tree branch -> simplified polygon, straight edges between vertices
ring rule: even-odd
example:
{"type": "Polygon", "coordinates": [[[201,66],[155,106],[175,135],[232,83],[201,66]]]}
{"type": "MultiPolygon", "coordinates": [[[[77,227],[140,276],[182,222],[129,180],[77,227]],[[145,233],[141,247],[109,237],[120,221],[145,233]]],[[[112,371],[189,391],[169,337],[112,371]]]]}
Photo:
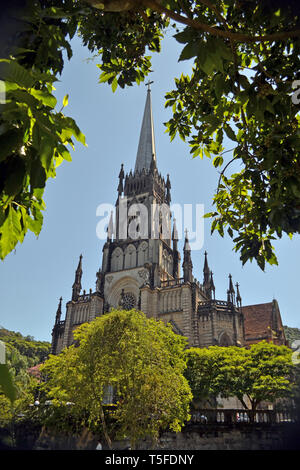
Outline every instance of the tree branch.
{"type": "MultiPolygon", "coordinates": [[[[142,5],[168,17],[176,21],[198,30],[212,34],[212,35],[239,42],[269,42],[288,39],[292,37],[300,37],[300,30],[279,32],[279,33],[256,36],[250,36],[246,34],[233,32],[216,28],[207,24],[181,15],[169,9],[162,6],[154,0],[143,0],[139,1],[135,0],[85,0],[85,2],[92,6],[105,12],[117,12],[128,11],[133,9],[137,9],[142,5]]],[[[208,0],[202,0],[201,2],[216,13],[218,19],[224,23],[225,19],[223,17],[208,0]]]]}
{"type": "MultiPolygon", "coordinates": [[[[176,21],[184,24],[198,30],[212,34],[212,35],[239,42],[263,42],[287,39],[293,37],[300,37],[300,30],[291,31],[259,36],[250,36],[246,34],[241,33],[237,33],[229,31],[225,31],[218,28],[213,27],[205,23],[182,16],[178,14],[167,8],[163,7],[154,0],[142,0],[143,5],[159,13],[164,14],[170,18],[176,21]]],[[[90,0],[91,2],[94,0],[90,0]]]]}

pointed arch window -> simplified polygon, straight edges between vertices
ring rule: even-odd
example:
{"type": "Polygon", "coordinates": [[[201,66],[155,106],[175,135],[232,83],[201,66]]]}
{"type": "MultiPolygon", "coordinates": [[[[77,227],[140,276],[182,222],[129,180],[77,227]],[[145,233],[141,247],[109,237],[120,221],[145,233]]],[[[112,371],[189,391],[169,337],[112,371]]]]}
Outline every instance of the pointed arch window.
{"type": "Polygon", "coordinates": [[[125,264],[124,268],[126,269],[130,269],[131,268],[136,267],[136,250],[134,246],[135,245],[130,245],[126,248],[125,255],[125,264]]]}
{"type": "Polygon", "coordinates": [[[123,269],[123,252],[121,248],[119,247],[118,247],[113,251],[112,255],[111,266],[111,271],[119,271],[123,269]]]}
{"type": "Polygon", "coordinates": [[[138,250],[138,266],[143,266],[148,260],[148,244],[147,242],[143,242],[139,245],[138,250]]]}

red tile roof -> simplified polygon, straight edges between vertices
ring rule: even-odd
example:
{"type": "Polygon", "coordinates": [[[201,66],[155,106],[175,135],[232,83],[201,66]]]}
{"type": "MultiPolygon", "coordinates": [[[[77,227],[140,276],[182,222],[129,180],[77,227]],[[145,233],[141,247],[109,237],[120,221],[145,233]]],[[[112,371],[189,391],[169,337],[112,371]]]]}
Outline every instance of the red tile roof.
{"type": "Polygon", "coordinates": [[[42,378],[41,377],[41,373],[40,368],[42,364],[38,364],[28,369],[27,372],[31,375],[38,379],[42,378]]]}
{"type": "Polygon", "coordinates": [[[272,302],[242,307],[242,311],[244,315],[245,338],[246,344],[250,344],[255,343],[264,339],[268,341],[272,341],[276,344],[284,344],[286,343],[279,309],[277,301],[273,300],[272,302]]]}

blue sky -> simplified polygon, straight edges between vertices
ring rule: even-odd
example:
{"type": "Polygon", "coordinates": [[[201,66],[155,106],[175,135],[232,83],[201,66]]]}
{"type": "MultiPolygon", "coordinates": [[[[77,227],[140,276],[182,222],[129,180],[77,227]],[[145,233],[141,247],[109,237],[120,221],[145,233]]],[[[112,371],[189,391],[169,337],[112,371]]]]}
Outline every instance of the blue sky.
{"type": "MultiPolygon", "coordinates": [[[[73,116],[86,136],[88,148],[78,144],[71,163],[65,162],[58,168],[56,180],[48,180],[45,196],[46,207],[43,229],[38,239],[29,232],[22,244],[0,264],[0,288],[1,300],[0,323],[3,327],[43,340],[50,340],[59,297],[63,297],[64,314],[66,301],[70,300],[75,271],[80,253],[83,253],[83,289],[95,288],[96,272],[101,265],[103,242],[96,237],[96,226],[100,219],[96,215],[96,207],[102,203],[115,203],[117,195],[118,175],[122,162],[126,173],[134,168],[136,154],[146,95],[146,87],[142,84],[112,93],[111,88],[105,84],[98,84],[99,70],[96,66],[97,61],[86,61],[90,56],[89,51],[81,46],[79,39],[75,38],[72,42],[74,55],[70,62],[66,62],[63,74],[56,84],[59,110],[64,95],[69,93],[69,104],[64,113],[73,116]]],[[[228,273],[232,274],[234,283],[239,282],[243,305],[270,302],[274,297],[278,300],[284,324],[294,327],[300,327],[298,289],[300,241],[299,236],[290,241],[287,236],[275,244],[279,266],[268,266],[263,273],[254,262],[242,266],[238,254],[234,252],[232,242],[229,236],[210,235],[210,222],[206,219],[204,245],[202,249],[192,253],[195,277],[202,282],[204,254],[207,249],[209,265],[213,272],[216,289],[216,298],[225,300],[228,283],[228,273]]],[[[164,41],[162,53],[154,57],[151,78],[155,82],[152,86],[152,100],[158,168],[163,176],[170,174],[172,203],[187,204],[205,204],[205,212],[211,211],[211,200],[218,181],[218,173],[209,160],[191,159],[188,145],[177,138],[171,143],[163,124],[171,116],[171,110],[164,108],[164,94],[173,88],[174,77],[189,72],[191,64],[187,62],[176,62],[181,48],[171,37],[164,41]]],[[[232,148],[232,142],[227,142],[226,150],[232,148]]]]}

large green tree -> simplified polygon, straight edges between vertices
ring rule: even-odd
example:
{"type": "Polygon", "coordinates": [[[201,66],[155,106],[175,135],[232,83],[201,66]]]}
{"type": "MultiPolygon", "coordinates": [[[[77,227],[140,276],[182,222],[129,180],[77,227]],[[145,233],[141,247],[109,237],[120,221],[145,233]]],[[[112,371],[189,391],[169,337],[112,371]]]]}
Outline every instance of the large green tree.
{"type": "Polygon", "coordinates": [[[264,341],[251,345],[249,349],[236,347],[222,347],[214,346],[204,349],[193,348],[186,351],[187,367],[185,374],[190,384],[195,400],[221,397],[225,398],[232,397],[237,397],[245,408],[254,412],[262,401],[267,401],[273,403],[278,399],[291,397],[295,387],[294,368],[291,357],[292,353],[288,347],[276,345],[264,341]]]}
{"type": "Polygon", "coordinates": [[[106,388],[112,385],[116,399],[116,411],[112,414],[118,430],[117,437],[129,437],[133,449],[138,439],[149,437],[156,439],[160,430],[168,428],[178,432],[189,416],[188,412],[191,395],[190,388],[183,374],[185,363],[183,356],[186,340],[173,332],[171,328],[153,319],[147,319],[142,312],[115,310],[77,328],[74,332],[74,337],[77,344],[65,349],[57,356],[50,356],[41,370],[47,375],[46,389],[48,396],[62,402],[73,402],[75,409],[89,414],[89,425],[103,433],[109,446],[111,446],[110,429],[106,421],[103,403],[106,388]]]}
{"type": "Polygon", "coordinates": [[[0,79],[5,80],[7,101],[3,105],[0,124],[0,235],[0,255],[3,259],[29,229],[38,234],[41,229],[44,187],[48,177],[54,177],[57,165],[64,159],[70,160],[69,145],[74,137],[84,144],[84,138],[73,120],[55,109],[56,101],[52,94],[53,84],[63,67],[62,51],[66,49],[69,59],[72,53],[69,41],[77,31],[85,45],[99,57],[100,82],[108,82],[114,89],[140,83],[151,70],[151,53],[160,51],[160,42],[168,27],[174,28],[174,39],[183,45],[179,60],[192,59],[191,74],[175,78],[175,89],[167,93],[166,105],[172,108],[173,115],[166,125],[172,140],[177,134],[189,143],[193,157],[207,156],[219,171],[219,181],[213,198],[215,209],[210,215],[213,229],[223,236],[226,228],[243,263],[254,258],[263,270],[266,262],[277,263],[271,241],[287,233],[291,237],[300,231],[299,101],[300,31],[298,1],[270,0],[101,0],[26,0],[20,1],[12,0],[1,32],[5,40],[0,71],[0,79]],[[225,153],[224,138],[232,140],[232,153],[225,153]]]}

